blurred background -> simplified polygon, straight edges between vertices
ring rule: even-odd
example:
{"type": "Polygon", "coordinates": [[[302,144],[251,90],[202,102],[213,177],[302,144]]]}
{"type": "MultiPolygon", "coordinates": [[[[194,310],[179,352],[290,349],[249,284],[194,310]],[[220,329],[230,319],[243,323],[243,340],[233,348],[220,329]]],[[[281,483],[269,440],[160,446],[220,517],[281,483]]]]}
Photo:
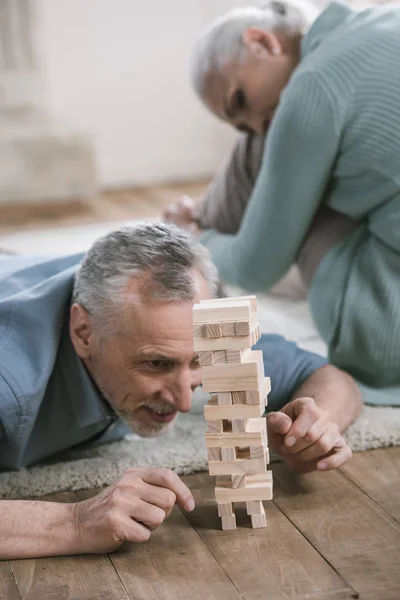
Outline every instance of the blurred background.
{"type": "Polygon", "coordinates": [[[198,197],[229,151],[235,138],[234,131],[206,112],[190,88],[188,73],[189,58],[195,41],[206,24],[233,7],[250,3],[236,0],[86,0],[0,0],[0,247],[20,252],[69,251],[82,247],[81,238],[85,235],[85,247],[98,235],[118,222],[129,219],[158,217],[169,202],[174,202],[184,193],[198,197]],[[85,225],[83,232],[71,228],[85,225]],[[76,234],[80,241],[74,244],[76,234]]]}

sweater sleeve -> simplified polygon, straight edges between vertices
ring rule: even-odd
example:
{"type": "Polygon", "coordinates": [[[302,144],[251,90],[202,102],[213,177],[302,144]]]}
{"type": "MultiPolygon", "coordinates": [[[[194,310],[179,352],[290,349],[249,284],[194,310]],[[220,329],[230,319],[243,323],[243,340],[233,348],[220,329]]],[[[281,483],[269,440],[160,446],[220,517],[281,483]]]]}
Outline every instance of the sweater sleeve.
{"type": "Polygon", "coordinates": [[[207,230],[199,241],[210,250],[222,280],[226,282],[239,285],[253,291],[266,291],[282,277],[294,261],[328,184],[336,157],[340,138],[336,105],[313,73],[305,73],[300,75],[295,75],[282,95],[279,107],[267,138],[259,176],[248,204],[239,232],[235,235],[222,234],[214,230],[207,230]]]}

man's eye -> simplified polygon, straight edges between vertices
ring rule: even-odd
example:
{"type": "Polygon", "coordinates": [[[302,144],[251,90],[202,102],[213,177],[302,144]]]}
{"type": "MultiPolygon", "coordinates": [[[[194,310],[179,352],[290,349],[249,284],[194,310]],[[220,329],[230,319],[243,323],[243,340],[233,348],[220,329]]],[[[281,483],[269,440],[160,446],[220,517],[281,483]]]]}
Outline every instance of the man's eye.
{"type": "Polygon", "coordinates": [[[146,361],[146,363],[149,367],[153,369],[158,370],[165,368],[169,365],[168,364],[166,361],[162,360],[152,360],[150,361],[146,361]]]}

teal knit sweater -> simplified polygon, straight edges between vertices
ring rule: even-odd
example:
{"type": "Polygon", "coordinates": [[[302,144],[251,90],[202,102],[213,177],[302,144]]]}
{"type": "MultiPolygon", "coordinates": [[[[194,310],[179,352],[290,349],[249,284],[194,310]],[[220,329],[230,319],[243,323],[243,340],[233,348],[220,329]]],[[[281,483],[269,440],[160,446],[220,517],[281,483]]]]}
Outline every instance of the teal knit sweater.
{"type": "Polygon", "coordinates": [[[209,248],[223,280],[242,286],[252,291],[267,290],[282,277],[294,261],[319,205],[324,202],[333,209],[360,221],[358,228],[325,256],[318,267],[309,292],[310,305],[318,330],[328,345],[330,361],[351,373],[360,382],[366,403],[400,404],[400,5],[378,7],[356,12],[344,4],[334,2],[324,10],[303,39],[301,61],[283,92],[267,138],[261,169],[238,235],[228,235],[209,230],[202,237],[201,242],[209,248]]]}

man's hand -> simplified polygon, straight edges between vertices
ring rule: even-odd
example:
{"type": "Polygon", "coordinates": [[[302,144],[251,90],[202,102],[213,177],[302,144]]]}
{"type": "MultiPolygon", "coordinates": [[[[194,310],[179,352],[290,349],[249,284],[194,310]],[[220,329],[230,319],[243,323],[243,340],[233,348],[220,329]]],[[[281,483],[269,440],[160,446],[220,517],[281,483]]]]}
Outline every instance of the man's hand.
{"type": "Polygon", "coordinates": [[[312,398],[298,398],[288,403],[281,411],[268,414],[267,418],[268,436],[271,449],[279,455],[288,463],[290,467],[299,472],[308,472],[316,470],[329,470],[339,467],[351,458],[352,452],[341,435],[337,424],[332,420],[328,411],[318,406],[312,398]]]}
{"type": "Polygon", "coordinates": [[[162,217],[166,220],[172,222],[186,230],[196,233],[198,228],[197,211],[197,205],[195,201],[188,196],[184,196],[175,204],[170,204],[164,212],[162,217]]]}
{"type": "Polygon", "coordinates": [[[163,523],[177,502],[184,510],[191,511],[194,507],[193,496],[187,487],[176,474],[168,469],[142,468],[131,468],[126,471],[120,480],[97,495],[87,500],[75,504],[75,521],[79,552],[104,553],[113,551],[125,541],[134,542],[145,542],[150,538],[151,532],[163,523]]]}

